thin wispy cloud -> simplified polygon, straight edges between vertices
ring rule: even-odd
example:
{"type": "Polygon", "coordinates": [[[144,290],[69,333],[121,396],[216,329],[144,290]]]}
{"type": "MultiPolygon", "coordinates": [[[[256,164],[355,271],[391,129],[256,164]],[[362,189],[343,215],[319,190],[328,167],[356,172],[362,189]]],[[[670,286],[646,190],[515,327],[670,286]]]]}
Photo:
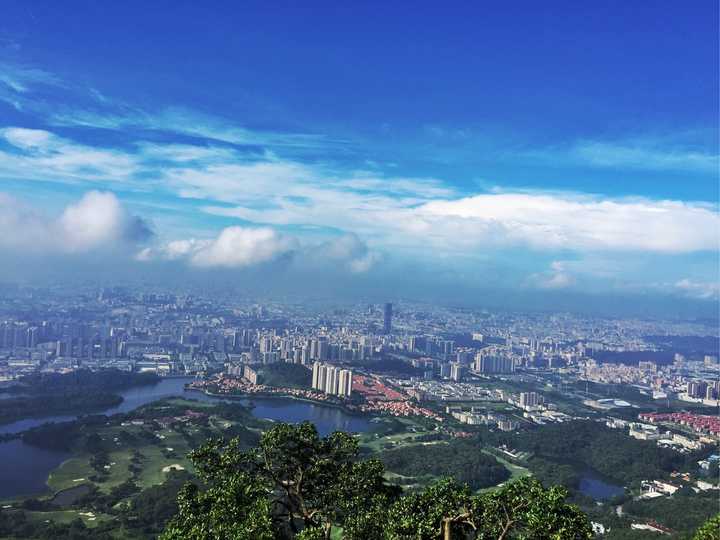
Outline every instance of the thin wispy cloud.
{"type": "Polygon", "coordinates": [[[578,161],[597,167],[605,167],[619,169],[640,169],[662,171],[693,171],[707,173],[717,173],[719,163],[717,154],[698,150],[670,146],[665,148],[640,141],[639,142],[613,143],[597,141],[589,141],[580,143],[572,149],[571,155],[576,157],[578,161]]]}
{"type": "Polygon", "coordinates": [[[660,138],[647,137],[631,139],[611,140],[582,140],[568,146],[557,146],[549,148],[525,151],[518,154],[509,153],[507,157],[527,159],[533,162],[561,167],[566,166],[581,166],[622,171],[649,171],[689,173],[716,174],[720,165],[720,158],[717,152],[704,144],[681,143],[670,137],[660,138]]]}
{"type": "Polygon", "coordinates": [[[38,68],[7,63],[0,63],[0,86],[4,85],[8,89],[17,93],[26,93],[39,86],[65,86],[65,83],[58,77],[52,73],[38,68]]]}

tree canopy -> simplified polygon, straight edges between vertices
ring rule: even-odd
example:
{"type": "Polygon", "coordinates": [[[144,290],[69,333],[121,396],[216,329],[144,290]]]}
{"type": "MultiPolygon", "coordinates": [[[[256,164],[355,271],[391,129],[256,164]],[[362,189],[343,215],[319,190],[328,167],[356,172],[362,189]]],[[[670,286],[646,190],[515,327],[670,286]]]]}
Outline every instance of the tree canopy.
{"type": "Polygon", "coordinates": [[[187,484],[178,496],[178,512],[161,536],[161,540],[259,539],[329,539],[334,528],[342,531],[342,538],[350,540],[452,540],[528,538],[562,540],[586,539],[593,537],[589,521],[578,508],[565,502],[567,491],[559,486],[547,490],[536,480],[525,478],[488,493],[473,494],[468,486],[451,479],[444,479],[419,492],[402,495],[400,488],[385,483],[383,464],[377,460],[358,460],[358,441],[348,433],[338,432],[321,438],[313,424],[304,423],[299,425],[279,424],[263,434],[258,445],[250,450],[241,450],[238,439],[228,442],[212,440],[190,455],[201,482],[187,484]]]}

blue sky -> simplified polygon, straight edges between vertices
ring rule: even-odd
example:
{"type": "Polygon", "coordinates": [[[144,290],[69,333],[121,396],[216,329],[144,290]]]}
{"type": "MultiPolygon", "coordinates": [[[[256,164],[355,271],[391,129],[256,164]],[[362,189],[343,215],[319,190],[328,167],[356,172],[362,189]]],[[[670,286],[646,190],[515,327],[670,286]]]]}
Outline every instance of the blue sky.
{"type": "Polygon", "coordinates": [[[365,291],[375,283],[404,283],[411,274],[419,283],[479,292],[484,288],[573,294],[587,292],[716,300],[718,295],[718,5],[700,0],[690,10],[674,2],[570,2],[396,3],[213,3],[209,9],[192,2],[6,2],[0,26],[0,204],[5,212],[0,227],[7,254],[62,262],[63,269],[109,258],[135,274],[182,267],[184,272],[238,274],[281,265],[297,276],[333,274],[343,286],[365,291]]]}

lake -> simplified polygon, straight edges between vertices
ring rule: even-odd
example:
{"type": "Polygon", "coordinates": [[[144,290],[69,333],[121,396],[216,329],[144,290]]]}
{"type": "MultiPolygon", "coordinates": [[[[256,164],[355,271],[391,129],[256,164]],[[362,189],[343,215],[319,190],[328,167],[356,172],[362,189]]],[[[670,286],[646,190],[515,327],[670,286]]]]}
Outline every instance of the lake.
{"type": "Polygon", "coordinates": [[[598,501],[605,501],[617,496],[623,495],[625,491],[623,487],[611,484],[605,481],[592,471],[584,471],[578,486],[578,490],[582,493],[598,501]]]}
{"type": "MultiPolygon", "coordinates": [[[[349,415],[339,408],[285,398],[230,399],[208,396],[201,392],[185,390],[184,386],[192,378],[167,378],[152,386],[137,387],[121,392],[124,401],[119,405],[96,413],[108,415],[128,412],[141,406],[167,397],[178,396],[209,402],[227,401],[253,405],[252,414],[259,418],[296,423],[307,420],[313,422],[323,436],[336,430],[363,432],[369,430],[370,424],[367,417],[349,415]]],[[[44,450],[26,444],[18,439],[0,444],[0,500],[15,497],[41,494],[47,491],[46,481],[50,472],[71,456],[66,452],[44,450]]],[[[22,420],[0,426],[0,433],[17,433],[50,422],[60,422],[77,419],[75,414],[22,420]]]]}

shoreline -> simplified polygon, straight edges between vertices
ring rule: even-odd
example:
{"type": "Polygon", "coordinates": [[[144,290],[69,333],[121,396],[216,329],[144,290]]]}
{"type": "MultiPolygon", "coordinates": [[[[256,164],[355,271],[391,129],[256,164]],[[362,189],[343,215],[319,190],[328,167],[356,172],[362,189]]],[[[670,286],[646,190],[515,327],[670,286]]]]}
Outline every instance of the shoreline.
{"type": "Polygon", "coordinates": [[[199,392],[205,395],[221,399],[250,400],[254,398],[263,399],[283,399],[294,400],[341,410],[344,413],[352,416],[373,418],[379,416],[368,413],[352,410],[341,404],[292,395],[293,394],[269,393],[246,393],[224,394],[215,393],[205,389],[184,387],[186,391],[199,392]]]}

